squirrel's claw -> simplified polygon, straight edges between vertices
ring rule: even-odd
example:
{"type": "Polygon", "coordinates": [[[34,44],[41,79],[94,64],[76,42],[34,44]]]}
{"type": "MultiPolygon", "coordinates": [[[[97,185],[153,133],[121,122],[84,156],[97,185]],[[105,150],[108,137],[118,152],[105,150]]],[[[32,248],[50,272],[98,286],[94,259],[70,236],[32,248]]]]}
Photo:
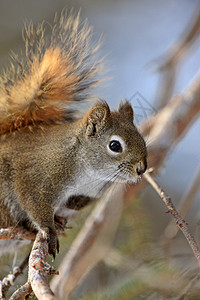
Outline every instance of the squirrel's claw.
{"type": "Polygon", "coordinates": [[[46,238],[48,245],[48,251],[49,255],[53,256],[53,259],[55,259],[57,253],[59,253],[59,242],[57,234],[55,228],[48,228],[50,227],[43,229],[45,232],[46,238]]]}
{"type": "Polygon", "coordinates": [[[48,242],[48,251],[49,255],[53,256],[54,261],[55,260],[56,254],[59,253],[59,241],[57,237],[57,235],[53,237],[51,236],[49,241],[48,242]]]}

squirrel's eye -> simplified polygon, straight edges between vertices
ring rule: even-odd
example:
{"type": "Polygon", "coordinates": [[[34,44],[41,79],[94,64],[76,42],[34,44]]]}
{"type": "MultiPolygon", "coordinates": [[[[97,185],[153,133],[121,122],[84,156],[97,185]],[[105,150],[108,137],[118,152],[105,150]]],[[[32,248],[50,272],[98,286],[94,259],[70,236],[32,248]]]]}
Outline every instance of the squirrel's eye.
{"type": "Polygon", "coordinates": [[[122,147],[119,141],[115,140],[112,140],[109,144],[109,146],[110,150],[114,152],[119,152],[117,153],[122,152],[122,147]]]}
{"type": "Polygon", "coordinates": [[[114,136],[111,136],[110,140],[107,145],[107,150],[109,155],[113,156],[117,156],[124,152],[126,148],[125,142],[124,141],[121,137],[117,135],[112,135],[114,136]]]}

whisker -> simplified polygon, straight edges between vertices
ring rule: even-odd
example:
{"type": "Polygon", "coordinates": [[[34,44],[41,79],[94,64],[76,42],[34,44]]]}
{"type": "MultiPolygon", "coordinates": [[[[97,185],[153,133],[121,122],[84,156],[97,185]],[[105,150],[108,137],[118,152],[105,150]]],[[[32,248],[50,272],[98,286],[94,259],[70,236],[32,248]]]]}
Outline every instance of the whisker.
{"type": "Polygon", "coordinates": [[[105,182],[109,182],[110,181],[112,177],[112,172],[111,174],[107,174],[107,171],[109,170],[107,170],[100,174],[104,175],[105,173],[105,177],[103,179],[101,178],[97,178],[93,180],[88,183],[83,184],[78,186],[79,187],[70,187],[71,190],[72,188],[74,192],[75,192],[81,188],[81,189],[86,188],[88,187],[86,186],[90,186],[96,184],[94,183],[98,183],[94,186],[90,187],[90,191],[94,190],[95,189],[101,184],[105,181],[105,182]]]}
{"type": "Polygon", "coordinates": [[[119,170],[113,174],[111,178],[110,176],[110,180],[107,182],[106,182],[105,186],[104,186],[100,189],[101,190],[97,192],[101,193],[102,191],[102,190],[106,188],[106,185],[109,185],[111,183],[116,183],[116,181],[112,181],[116,178],[117,178],[120,172],[120,170],[119,170]]]}
{"type": "Polygon", "coordinates": [[[116,170],[118,171],[113,172],[113,174],[109,174],[108,179],[107,177],[108,180],[105,184],[97,193],[101,193],[105,188],[106,190],[106,186],[111,184],[112,183],[116,181],[112,181],[116,179],[114,178],[117,178],[120,172],[120,170],[116,170]]]}

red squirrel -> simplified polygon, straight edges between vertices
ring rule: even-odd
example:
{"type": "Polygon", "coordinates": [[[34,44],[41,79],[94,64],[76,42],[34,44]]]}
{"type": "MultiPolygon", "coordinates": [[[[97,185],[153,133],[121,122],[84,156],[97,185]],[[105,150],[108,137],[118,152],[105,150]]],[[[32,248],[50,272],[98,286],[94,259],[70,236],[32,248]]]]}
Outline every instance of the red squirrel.
{"type": "Polygon", "coordinates": [[[63,12],[59,20],[55,20],[49,38],[45,33],[45,26],[43,22],[35,30],[32,25],[26,27],[24,35],[26,51],[25,60],[21,60],[16,56],[10,70],[1,77],[0,90],[0,171],[0,228],[20,225],[31,230],[43,230],[48,242],[49,254],[55,257],[59,245],[54,220],[55,216],[62,216],[68,209],[77,210],[81,208],[93,199],[98,199],[109,184],[113,182],[136,183],[147,168],[147,151],[145,141],[133,123],[134,115],[131,104],[127,101],[121,103],[118,109],[112,112],[106,102],[98,99],[85,115],[77,119],[76,114],[84,100],[88,99],[91,88],[99,81],[95,78],[98,74],[100,62],[95,60],[95,53],[98,47],[90,47],[91,27],[85,22],[81,24],[79,20],[79,14],[76,16],[63,12]]]}

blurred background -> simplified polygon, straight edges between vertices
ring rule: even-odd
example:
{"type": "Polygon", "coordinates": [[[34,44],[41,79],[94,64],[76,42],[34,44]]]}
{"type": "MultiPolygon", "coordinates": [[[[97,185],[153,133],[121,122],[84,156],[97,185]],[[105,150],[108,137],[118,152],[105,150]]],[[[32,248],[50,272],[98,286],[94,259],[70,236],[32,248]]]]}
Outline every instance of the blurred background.
{"type": "MultiPolygon", "coordinates": [[[[60,13],[64,7],[71,8],[78,12],[81,7],[81,20],[88,18],[89,22],[94,28],[93,39],[97,40],[103,35],[103,41],[100,54],[106,58],[108,69],[106,75],[113,78],[102,84],[102,88],[98,92],[99,96],[107,100],[112,108],[117,107],[120,99],[129,98],[135,110],[136,120],[138,124],[148,118],[149,114],[155,114],[160,107],[164,96],[167,102],[174,95],[184,90],[200,69],[200,37],[198,23],[196,32],[185,52],[174,68],[167,74],[159,70],[176,47],[177,43],[183,41],[199,16],[200,8],[200,0],[103,0],[99,1],[83,0],[68,1],[64,0],[28,0],[1,0],[0,5],[0,66],[2,70],[8,65],[10,51],[19,52],[23,47],[21,32],[25,21],[31,21],[35,24],[44,20],[51,23],[56,12],[60,13]],[[170,86],[163,90],[167,80],[170,86]]],[[[100,263],[85,279],[74,295],[72,299],[131,299],[174,299],[193,277],[197,271],[197,264],[194,259],[191,251],[182,235],[178,234],[170,245],[170,251],[162,246],[162,237],[166,226],[172,217],[164,213],[166,209],[163,204],[151,189],[147,186],[139,199],[133,199],[124,210],[112,249],[106,260],[100,263]]],[[[173,200],[176,205],[191,185],[192,181],[200,166],[200,120],[197,120],[182,141],[171,151],[159,173],[158,180],[173,200]]],[[[198,224],[200,217],[199,201],[200,197],[200,192],[197,192],[186,218],[195,237],[199,240],[198,224]]],[[[82,225],[91,208],[89,208],[74,221],[72,230],[67,238],[62,244],[62,256],[70,246],[72,240],[82,225]]],[[[13,257],[9,255],[9,259],[5,264],[5,259],[0,261],[2,265],[2,274],[6,274],[12,267],[13,257]]],[[[188,299],[199,299],[200,285],[196,284],[188,299]]],[[[23,254],[18,254],[19,261],[23,254]]]]}

